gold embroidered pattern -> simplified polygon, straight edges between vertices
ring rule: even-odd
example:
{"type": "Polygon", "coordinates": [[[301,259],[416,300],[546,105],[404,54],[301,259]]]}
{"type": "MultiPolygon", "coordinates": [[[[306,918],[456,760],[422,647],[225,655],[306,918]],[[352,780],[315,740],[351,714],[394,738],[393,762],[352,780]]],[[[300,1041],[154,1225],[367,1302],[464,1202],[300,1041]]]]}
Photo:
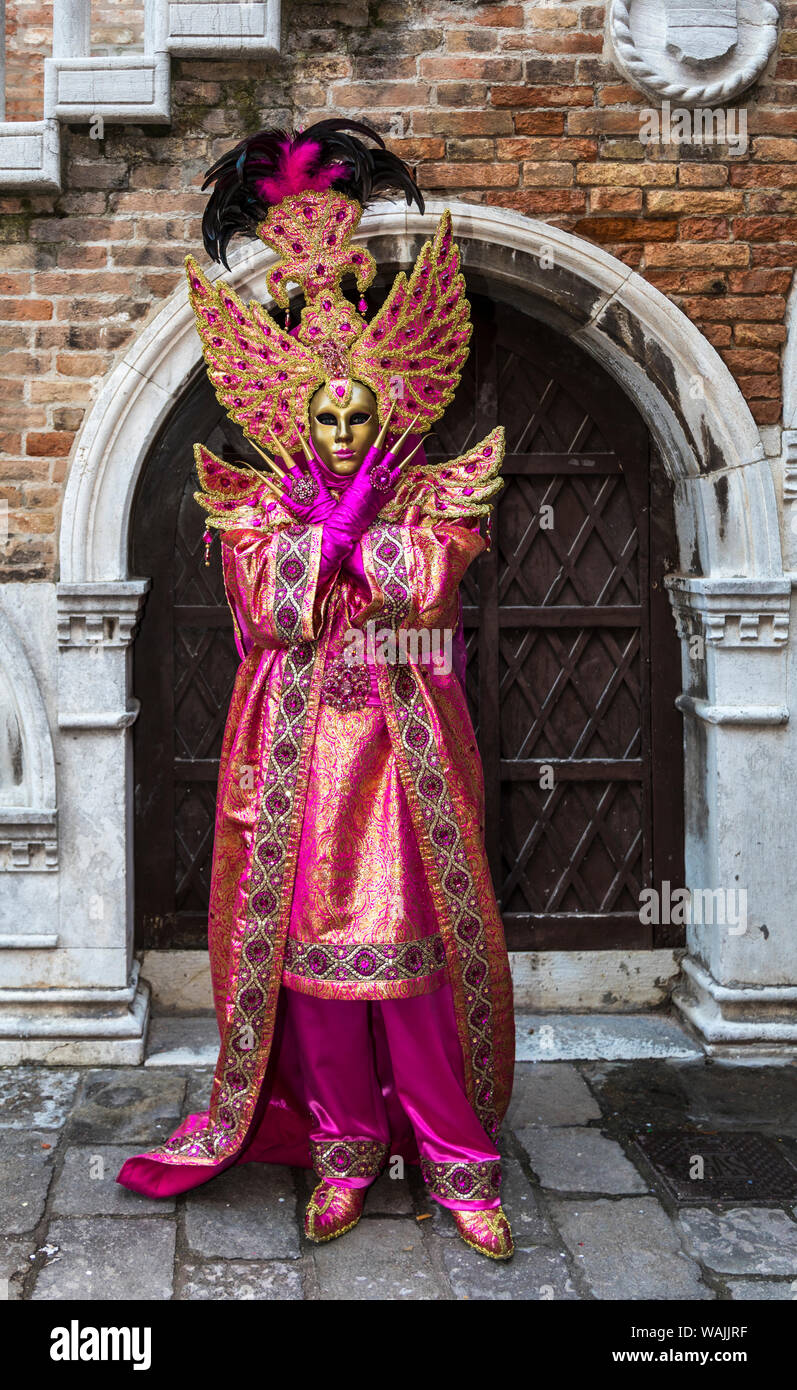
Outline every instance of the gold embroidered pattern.
{"type": "Polygon", "coordinates": [[[432,1193],[447,1200],[491,1200],[499,1195],[502,1179],[501,1162],[496,1160],[474,1161],[432,1162],[422,1157],[421,1170],[425,1182],[432,1193]]]}
{"type": "Polygon", "coordinates": [[[284,970],[294,976],[304,978],[309,982],[334,981],[340,983],[364,983],[417,980],[440,972],[445,966],[445,951],[440,934],[415,941],[399,942],[393,945],[378,943],[357,943],[341,945],[324,945],[287,938],[285,947],[284,970]]]}
{"type": "Polygon", "coordinates": [[[328,1141],[311,1141],[311,1151],[314,1169],[318,1176],[332,1181],[336,1178],[351,1178],[376,1177],[381,1170],[387,1154],[387,1146],[384,1142],[372,1140],[341,1139],[328,1141]]]}

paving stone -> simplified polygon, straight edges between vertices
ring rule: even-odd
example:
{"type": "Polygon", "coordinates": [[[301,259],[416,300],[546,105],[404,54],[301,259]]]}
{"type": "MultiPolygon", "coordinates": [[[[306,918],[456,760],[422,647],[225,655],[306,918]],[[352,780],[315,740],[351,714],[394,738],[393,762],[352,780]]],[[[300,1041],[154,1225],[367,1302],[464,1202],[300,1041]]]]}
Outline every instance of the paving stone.
{"type": "Polygon", "coordinates": [[[575,1067],[567,1063],[521,1063],[516,1066],[512,1096],[505,1124],[512,1129],[530,1126],[585,1125],[589,1120],[601,1118],[600,1107],[575,1067]]]}
{"type": "Polygon", "coordinates": [[[550,1243],[558,1239],[553,1229],[541,1211],[536,1194],[517,1159],[504,1156],[502,1163],[502,1204],[512,1227],[513,1237],[516,1246],[526,1246],[550,1243]]]}
{"type": "Polygon", "coordinates": [[[252,1163],[231,1168],[208,1183],[187,1194],[185,1202],[185,1221],[186,1237],[191,1250],[203,1256],[261,1260],[275,1258],[298,1258],[300,1252],[295,1193],[290,1169],[277,1165],[252,1163]]]}
{"type": "Polygon", "coordinates": [[[0,1070],[0,1128],[27,1129],[57,1129],[63,1125],[73,1103],[80,1079],[80,1072],[50,1068],[8,1067],[0,1070]]]}
{"type": "Polygon", "coordinates": [[[795,1296],[795,1286],[793,1281],[764,1281],[728,1279],[726,1282],[733,1301],[792,1301],[795,1296]]]}
{"type": "Polygon", "coordinates": [[[715,1063],[684,1072],[683,1080],[687,1098],[687,1116],[692,1123],[737,1129],[756,1129],[797,1136],[797,1066],[735,1066],[729,1063],[715,1063]]]}
{"type": "Polygon", "coordinates": [[[192,1070],[188,1077],[184,1106],[185,1115],[208,1111],[214,1073],[213,1068],[197,1068],[192,1070]]]}
{"type": "Polygon", "coordinates": [[[546,1247],[522,1248],[518,1245],[517,1232],[513,1232],[516,1250],[510,1261],[495,1261],[469,1248],[461,1239],[441,1244],[442,1256],[455,1298],[506,1301],[518,1299],[553,1301],[577,1301],[579,1296],[570,1278],[564,1252],[546,1247]]]}
{"type": "Polygon", "coordinates": [[[619,1193],[648,1192],[649,1186],[623,1152],[619,1144],[595,1129],[565,1128],[548,1130],[529,1127],[518,1131],[517,1137],[528,1154],[531,1165],[544,1188],[562,1191],[619,1193]]]}
{"type": "Polygon", "coordinates": [[[677,1128],[687,1125],[688,1099],[684,1079],[689,1072],[705,1067],[705,1062],[687,1064],[638,1061],[634,1062],[600,1062],[583,1064],[580,1069],[613,1124],[625,1129],[642,1129],[648,1124],[654,1127],[677,1128]]]}
{"type": "Polygon", "coordinates": [[[392,1179],[386,1170],[369,1189],[366,1201],[366,1210],[369,1216],[397,1216],[413,1214],[414,1210],[411,1192],[406,1179],[392,1179]]]}
{"type": "Polygon", "coordinates": [[[33,1252],[35,1242],[31,1237],[23,1238],[0,1238],[0,1301],[20,1301],[22,1297],[22,1280],[31,1267],[28,1256],[33,1252]]]}
{"type": "Polygon", "coordinates": [[[49,1227],[47,1240],[59,1247],[58,1257],[44,1267],[38,1275],[33,1294],[33,1301],[58,1301],[72,1299],[91,1301],[130,1300],[167,1300],[171,1298],[176,1229],[174,1220],[145,1218],[130,1220],[125,1218],[96,1217],[54,1220],[49,1227]]]}
{"type": "Polygon", "coordinates": [[[218,1027],[215,1016],[184,1016],[155,1017],[150,1027],[147,1042],[145,1064],[147,1068],[166,1066],[191,1066],[214,1067],[218,1056],[220,1043],[218,1027]]]}
{"type": "Polygon", "coordinates": [[[149,1072],[142,1069],[106,1070],[91,1072],[85,1077],[69,1127],[69,1138],[72,1143],[108,1142],[112,1144],[126,1141],[139,1142],[150,1146],[168,1137],[183,1117],[184,1076],[169,1070],[149,1072]]]}
{"type": "Polygon", "coordinates": [[[703,1059],[705,1054],[677,1018],[651,1014],[624,1015],[616,1014],[524,1014],[516,1015],[516,1061],[552,1062],[591,1059],[632,1059],[650,1058],[660,1060],[693,1057],[703,1059]]]}
{"type": "Polygon", "coordinates": [[[682,1209],[679,1218],[688,1251],[714,1271],[731,1274],[761,1274],[784,1275],[797,1279],[797,1224],[781,1210],[759,1207],[738,1207],[716,1212],[708,1208],[682,1209]]]}
{"type": "Polygon", "coordinates": [[[52,1130],[36,1130],[25,1133],[12,1129],[0,1131],[0,1233],[4,1235],[23,1234],[34,1229],[43,1215],[49,1185],[54,1168],[55,1138],[52,1130]]]}
{"type": "Polygon", "coordinates": [[[302,1301],[303,1295],[300,1273],[296,1266],[278,1262],[215,1261],[203,1264],[190,1261],[184,1264],[180,1273],[178,1300],[237,1301],[302,1301]]]}
{"type": "Polygon", "coordinates": [[[72,1146],[67,1150],[62,1171],[54,1186],[53,1213],[60,1216],[120,1215],[139,1216],[158,1213],[169,1213],[175,1210],[175,1198],[150,1199],[130,1191],[116,1182],[116,1177],[123,1163],[130,1155],[129,1146],[119,1145],[72,1146]]]}
{"type": "Polygon", "coordinates": [[[677,1232],[666,1213],[653,1197],[631,1199],[582,1201],[551,1199],[554,1220],[595,1298],[609,1300],[706,1300],[714,1297],[713,1292],[702,1283],[698,1266],[683,1253],[677,1232]]]}
{"type": "Polygon", "coordinates": [[[325,1244],[311,1246],[317,1275],[320,1299],[356,1301],[439,1300],[448,1297],[448,1291],[441,1287],[426,1250],[422,1234],[416,1223],[406,1220],[363,1217],[355,1228],[338,1239],[325,1244]]]}

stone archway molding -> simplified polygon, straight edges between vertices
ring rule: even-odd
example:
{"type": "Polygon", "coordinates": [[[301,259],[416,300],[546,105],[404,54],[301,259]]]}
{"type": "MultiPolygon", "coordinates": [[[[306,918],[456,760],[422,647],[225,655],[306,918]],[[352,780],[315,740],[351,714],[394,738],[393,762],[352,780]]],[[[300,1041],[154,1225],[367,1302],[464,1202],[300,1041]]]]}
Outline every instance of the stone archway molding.
{"type": "MultiPolygon", "coordinates": [[[[394,262],[408,264],[422,238],[431,234],[444,207],[450,206],[466,274],[484,277],[494,287],[521,294],[535,312],[598,359],[631,395],[649,425],[693,525],[682,524],[682,536],[699,555],[699,563],[685,566],[706,576],[779,576],[782,570],[774,491],[759,432],[741,391],[721,357],[690,320],[644,278],[598,246],[557,228],[503,208],[431,201],[424,216],[389,203],[365,213],[356,239],[372,245],[378,241],[394,262]]],[[[60,527],[60,569],[62,584],[121,583],[128,579],[128,535],[135,486],[150,446],[176,398],[203,359],[185,287],[182,283],[134,340],[104,384],[79,434],[65,492],[60,527]]],[[[243,298],[259,296],[274,255],[260,244],[250,243],[238,250],[230,273],[216,269],[210,278],[223,274],[243,298]]]]}

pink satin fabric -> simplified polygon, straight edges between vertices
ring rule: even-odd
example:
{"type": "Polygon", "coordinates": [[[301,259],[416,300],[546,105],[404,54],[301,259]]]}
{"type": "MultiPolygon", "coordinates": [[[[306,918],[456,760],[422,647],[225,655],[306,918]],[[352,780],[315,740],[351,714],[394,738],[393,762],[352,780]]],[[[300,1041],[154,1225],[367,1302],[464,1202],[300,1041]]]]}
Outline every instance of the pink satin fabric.
{"type": "MultiPolygon", "coordinates": [[[[501,1161],[468,1101],[450,987],[446,984],[433,993],[409,999],[362,1002],[330,1001],[286,990],[286,1027],[293,1035],[297,1054],[301,1056],[305,1091],[313,1122],[309,1137],[314,1141],[375,1140],[390,1144],[390,1125],[382,1086],[376,1072],[373,1031],[380,1030],[387,1044],[396,1094],[411,1123],[420,1155],[433,1163],[501,1161]]],[[[434,1201],[453,1210],[497,1209],[501,1198],[472,1201],[451,1200],[429,1192],[434,1201]]],[[[373,1178],[335,1178],[335,1185],[354,1188],[369,1186],[373,1178]]]]}

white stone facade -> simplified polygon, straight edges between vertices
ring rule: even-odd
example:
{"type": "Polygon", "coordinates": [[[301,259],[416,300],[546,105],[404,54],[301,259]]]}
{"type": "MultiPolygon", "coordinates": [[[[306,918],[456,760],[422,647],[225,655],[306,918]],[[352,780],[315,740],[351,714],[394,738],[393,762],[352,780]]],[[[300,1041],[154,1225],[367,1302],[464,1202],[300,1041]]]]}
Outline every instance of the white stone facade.
{"type": "MultiPolygon", "coordinates": [[[[509,210],[452,203],[455,231],[470,282],[520,303],[599,360],[619,381],[644,417],[674,483],[680,559],[668,586],[682,643],[687,883],[695,891],[747,891],[747,924],[694,922],[687,929],[687,952],[631,952],[517,957],[513,970],[522,1007],[591,1008],[610,990],[613,1008],[630,1010],[672,996],[711,1052],[797,1056],[797,935],[791,918],[797,883],[791,811],[797,750],[793,605],[797,431],[796,342],[787,352],[787,431],[758,429],[730,372],[695,326],[643,278],[593,244],[509,210]]],[[[0,956],[0,1061],[134,1062],[142,1058],[148,1001],[132,952],[131,726],[137,713],[130,689],[130,650],[149,578],[128,574],[128,534],[136,482],[152,442],[201,358],[187,293],[181,287],[159,308],[110,375],[82,430],[71,463],[62,513],[59,584],[13,584],[0,591],[0,694],[25,766],[0,794],[2,933],[0,956]]],[[[420,236],[432,231],[443,205],[430,203],[424,216],[390,204],[365,214],[358,233],[381,261],[410,261],[420,236]]],[[[270,252],[250,244],[235,257],[230,280],[244,298],[261,295],[270,252]]],[[[161,980],[157,986],[174,1004],[173,989],[161,980]]]]}

